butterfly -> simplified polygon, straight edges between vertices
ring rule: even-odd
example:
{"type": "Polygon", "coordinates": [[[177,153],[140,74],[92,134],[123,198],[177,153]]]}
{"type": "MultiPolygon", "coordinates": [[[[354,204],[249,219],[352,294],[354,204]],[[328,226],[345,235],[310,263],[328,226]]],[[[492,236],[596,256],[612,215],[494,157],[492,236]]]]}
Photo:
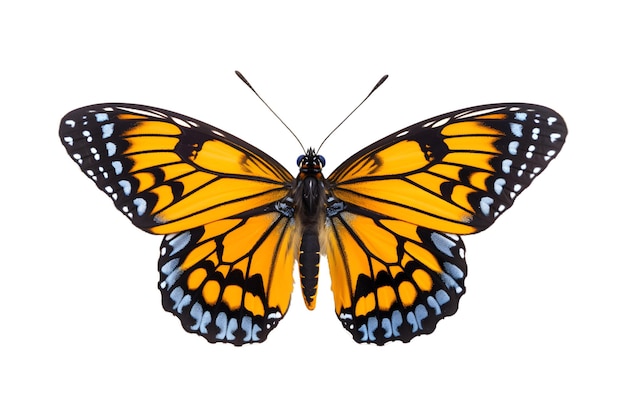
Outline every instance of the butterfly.
{"type": "Polygon", "coordinates": [[[295,177],[275,159],[250,144],[222,130],[182,114],[144,105],[109,103],[75,109],[62,118],[59,135],[69,155],[135,226],[149,233],[163,235],[158,266],[163,308],[178,317],[186,330],[214,342],[226,342],[239,345],[264,341],[287,312],[293,287],[293,264],[298,263],[302,295],[308,309],[315,308],[320,255],[327,254],[337,317],[357,342],[381,344],[395,340],[407,342],[418,335],[432,333],[439,320],[456,312],[467,272],[462,235],[479,232],[490,226],[550,163],[562,148],[568,130],[559,113],[540,105],[517,103],[491,104],[458,110],[406,127],[360,150],[337,167],[327,178],[321,173],[326,159],[311,148],[297,159],[299,170],[295,177]]]}

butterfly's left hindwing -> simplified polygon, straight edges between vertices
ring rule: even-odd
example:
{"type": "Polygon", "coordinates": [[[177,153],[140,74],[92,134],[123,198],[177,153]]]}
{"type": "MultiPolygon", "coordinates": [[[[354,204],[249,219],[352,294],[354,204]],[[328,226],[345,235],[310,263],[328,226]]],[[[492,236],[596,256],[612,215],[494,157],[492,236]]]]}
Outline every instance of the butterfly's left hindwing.
{"type": "Polygon", "coordinates": [[[262,209],[214,222],[204,226],[164,237],[159,264],[161,279],[159,284],[164,308],[179,317],[183,326],[187,331],[201,335],[211,342],[229,342],[238,345],[263,341],[287,311],[293,287],[294,250],[292,246],[294,229],[293,221],[271,206],[262,209]]]}
{"type": "Polygon", "coordinates": [[[159,263],[161,278],[159,285],[163,298],[163,306],[178,317],[186,330],[201,335],[211,342],[221,341],[237,344],[262,342],[287,311],[292,287],[294,223],[292,208],[284,200],[290,193],[294,178],[278,162],[254,147],[226,132],[192,118],[160,109],[129,104],[100,104],[73,110],[62,119],[59,135],[68,153],[77,164],[136,226],[148,232],[167,235],[163,241],[159,263]]]}
{"type": "Polygon", "coordinates": [[[443,115],[403,129],[363,149],[338,167],[328,178],[330,190],[326,228],[328,239],[327,248],[337,315],[357,341],[380,344],[393,340],[407,341],[417,335],[432,332],[439,320],[454,313],[463,294],[466,271],[463,243],[458,235],[480,232],[492,224],[560,151],[567,133],[563,118],[551,109],[529,104],[497,104],[470,108],[443,115]]]}

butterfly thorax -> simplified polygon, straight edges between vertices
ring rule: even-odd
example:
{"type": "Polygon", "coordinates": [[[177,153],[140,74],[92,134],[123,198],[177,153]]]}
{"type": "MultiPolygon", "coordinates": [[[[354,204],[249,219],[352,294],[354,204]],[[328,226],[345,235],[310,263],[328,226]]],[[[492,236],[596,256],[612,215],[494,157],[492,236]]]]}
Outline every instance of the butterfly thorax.
{"type": "Polygon", "coordinates": [[[298,258],[303,296],[307,307],[312,310],[315,306],[319,268],[320,254],[320,230],[324,225],[328,187],[321,171],[325,162],[323,157],[319,155],[311,148],[303,155],[298,158],[298,164],[301,170],[295,180],[295,185],[293,189],[293,201],[295,212],[295,219],[302,236],[298,258]]]}

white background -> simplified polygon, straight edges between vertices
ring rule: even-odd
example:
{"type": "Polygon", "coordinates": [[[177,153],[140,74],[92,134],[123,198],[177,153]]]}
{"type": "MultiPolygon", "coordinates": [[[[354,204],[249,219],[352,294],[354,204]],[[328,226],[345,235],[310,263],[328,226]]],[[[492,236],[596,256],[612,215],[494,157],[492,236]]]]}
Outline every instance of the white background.
{"type": "Polygon", "coordinates": [[[615,2],[504,1],[377,2],[367,1],[265,2],[116,1],[11,2],[3,7],[0,41],[2,47],[0,148],[2,240],[1,256],[0,415],[41,415],[262,416],[325,415],[367,416],[530,415],[624,415],[624,255],[623,226],[624,96],[624,25],[615,2]],[[240,348],[210,344],[183,331],[175,317],[161,310],[156,266],[160,239],[135,229],[67,156],[56,134],[61,116],[75,107],[109,101],[142,103],[169,109],[209,122],[265,150],[294,172],[300,148],[292,137],[232,73],[241,71],[307,145],[315,146],[361,100],[384,73],[390,79],[323,147],[328,173],[348,156],[375,140],[422,119],[468,106],[503,101],[533,102],[553,107],[565,117],[570,133],[562,153],[496,225],[484,233],[466,238],[469,271],[466,294],[456,315],[441,322],[433,335],[380,347],[355,344],[334,315],[328,273],[322,271],[317,310],[308,313],[296,291],[287,316],[264,344],[240,348]]]}

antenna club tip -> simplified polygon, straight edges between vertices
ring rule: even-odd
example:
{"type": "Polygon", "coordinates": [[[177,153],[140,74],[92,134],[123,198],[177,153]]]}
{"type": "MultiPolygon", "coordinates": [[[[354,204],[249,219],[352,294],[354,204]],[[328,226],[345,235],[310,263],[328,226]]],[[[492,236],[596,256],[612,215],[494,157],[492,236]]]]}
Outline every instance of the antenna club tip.
{"type": "Polygon", "coordinates": [[[239,70],[235,70],[235,74],[239,77],[239,79],[247,85],[252,91],[256,93],[256,92],[252,86],[239,70]]]}

